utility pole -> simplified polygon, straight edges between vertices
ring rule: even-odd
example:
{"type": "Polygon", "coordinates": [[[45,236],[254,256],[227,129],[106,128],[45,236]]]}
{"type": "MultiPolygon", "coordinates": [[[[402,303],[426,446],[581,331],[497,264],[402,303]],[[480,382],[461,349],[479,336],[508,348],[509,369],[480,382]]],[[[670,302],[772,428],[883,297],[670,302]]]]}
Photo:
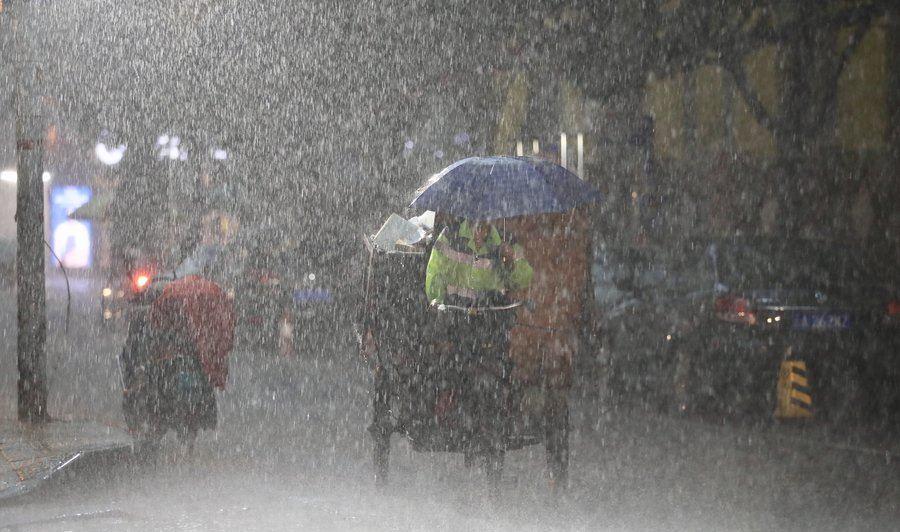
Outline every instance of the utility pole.
{"type": "Polygon", "coordinates": [[[23,20],[28,11],[28,0],[6,0],[5,7],[10,13],[15,46],[16,75],[15,103],[16,112],[17,204],[16,216],[17,228],[17,248],[16,269],[18,321],[17,354],[18,376],[18,419],[23,422],[38,423],[48,421],[47,402],[46,355],[45,349],[47,329],[44,261],[43,162],[44,128],[40,90],[42,71],[31,46],[26,42],[23,20]]]}
{"type": "Polygon", "coordinates": [[[887,47],[888,69],[888,123],[887,140],[889,147],[889,152],[895,163],[900,161],[900,55],[900,34],[900,6],[895,4],[888,9],[887,19],[888,29],[887,33],[888,37],[887,47]]]}

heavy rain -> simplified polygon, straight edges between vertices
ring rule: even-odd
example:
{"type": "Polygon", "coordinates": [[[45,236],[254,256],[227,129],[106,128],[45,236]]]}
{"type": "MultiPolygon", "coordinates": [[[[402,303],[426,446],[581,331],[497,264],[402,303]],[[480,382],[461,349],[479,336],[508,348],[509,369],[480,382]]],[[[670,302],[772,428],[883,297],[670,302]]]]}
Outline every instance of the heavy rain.
{"type": "Polygon", "coordinates": [[[900,5],[896,0],[532,0],[278,1],[194,0],[0,0],[0,530],[897,530],[900,525],[900,5]]]}

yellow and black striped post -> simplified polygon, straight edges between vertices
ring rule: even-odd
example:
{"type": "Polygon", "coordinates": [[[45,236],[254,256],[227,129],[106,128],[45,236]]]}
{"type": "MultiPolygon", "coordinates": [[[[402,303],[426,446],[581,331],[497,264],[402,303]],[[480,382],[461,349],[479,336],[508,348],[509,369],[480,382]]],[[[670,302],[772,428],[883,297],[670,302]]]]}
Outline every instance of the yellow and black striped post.
{"type": "Polygon", "coordinates": [[[795,418],[809,418],[813,416],[812,405],[812,395],[808,377],[806,362],[797,360],[786,360],[781,363],[777,388],[777,401],[775,413],[776,418],[784,419],[795,418]]]}

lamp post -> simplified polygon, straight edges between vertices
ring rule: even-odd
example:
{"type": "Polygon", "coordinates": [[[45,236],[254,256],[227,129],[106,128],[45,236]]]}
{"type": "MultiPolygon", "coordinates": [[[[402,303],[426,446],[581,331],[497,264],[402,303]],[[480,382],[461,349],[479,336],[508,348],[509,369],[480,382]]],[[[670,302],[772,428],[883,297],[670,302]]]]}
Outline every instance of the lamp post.
{"type": "Polygon", "coordinates": [[[16,217],[17,233],[16,279],[17,285],[17,312],[18,420],[26,422],[37,423],[49,420],[47,409],[46,353],[45,349],[47,329],[44,262],[43,163],[44,119],[42,112],[42,101],[39,87],[42,80],[42,67],[34,56],[33,47],[27,44],[22,30],[24,16],[28,10],[28,0],[6,0],[5,7],[9,12],[14,39],[14,49],[16,65],[16,84],[15,95],[16,117],[17,201],[16,217]]]}

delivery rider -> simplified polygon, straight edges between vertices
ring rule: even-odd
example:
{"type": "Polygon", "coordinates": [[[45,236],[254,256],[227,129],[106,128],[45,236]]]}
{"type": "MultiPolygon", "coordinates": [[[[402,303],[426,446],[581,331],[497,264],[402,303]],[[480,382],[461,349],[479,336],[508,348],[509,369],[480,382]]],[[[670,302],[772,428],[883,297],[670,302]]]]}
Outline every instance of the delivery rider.
{"type": "Polygon", "coordinates": [[[534,272],[525,257],[521,246],[504,242],[496,228],[488,222],[465,220],[458,225],[445,228],[436,240],[427,266],[425,289],[429,301],[439,309],[444,305],[466,309],[437,313],[434,330],[453,346],[446,361],[451,376],[445,388],[439,391],[439,403],[452,407],[453,397],[460,396],[466,419],[465,423],[479,438],[471,442],[472,448],[466,451],[467,460],[478,449],[501,449],[509,429],[508,416],[502,398],[510,383],[511,365],[508,355],[508,333],[515,316],[515,310],[484,310],[488,307],[500,307],[509,303],[508,292],[528,288],[534,272]]]}
{"type": "Polygon", "coordinates": [[[482,307],[505,304],[507,292],[527,288],[531,282],[533,271],[520,245],[503,242],[497,229],[489,222],[464,220],[456,227],[451,226],[444,229],[436,240],[427,266],[425,287],[426,295],[432,304],[444,304],[468,307],[482,307]]]}

